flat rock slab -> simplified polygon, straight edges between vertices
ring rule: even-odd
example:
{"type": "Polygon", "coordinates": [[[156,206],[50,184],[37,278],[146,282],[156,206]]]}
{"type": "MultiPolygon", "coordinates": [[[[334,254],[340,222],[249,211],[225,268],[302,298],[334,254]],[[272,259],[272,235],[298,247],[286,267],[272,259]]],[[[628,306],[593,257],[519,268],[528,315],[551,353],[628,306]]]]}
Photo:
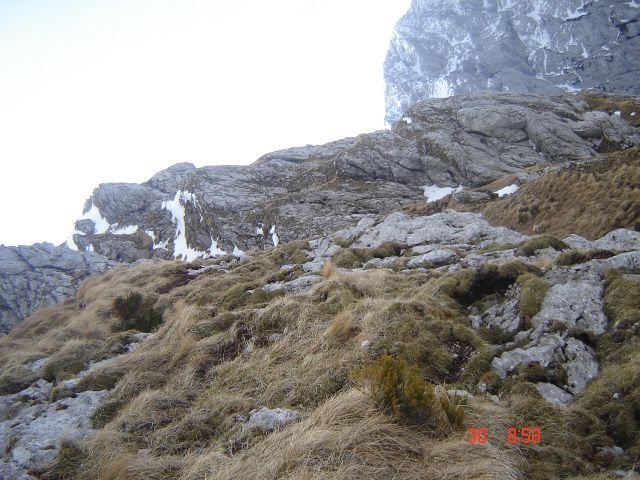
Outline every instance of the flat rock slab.
{"type": "Polygon", "coordinates": [[[249,419],[242,426],[242,431],[253,430],[269,433],[290,423],[300,420],[301,416],[299,412],[284,408],[269,409],[265,407],[260,408],[262,409],[254,410],[249,414],[249,419]]]}

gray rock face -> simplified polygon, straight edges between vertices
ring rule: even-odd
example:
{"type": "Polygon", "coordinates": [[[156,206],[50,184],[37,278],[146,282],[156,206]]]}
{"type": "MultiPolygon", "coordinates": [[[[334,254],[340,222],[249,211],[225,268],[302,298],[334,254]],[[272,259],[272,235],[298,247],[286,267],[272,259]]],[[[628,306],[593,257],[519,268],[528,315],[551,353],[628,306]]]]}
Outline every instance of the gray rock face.
{"type": "Polygon", "coordinates": [[[30,246],[8,247],[0,246],[0,333],[6,332],[17,323],[30,315],[39,308],[50,306],[67,298],[75,293],[80,282],[88,276],[102,272],[112,267],[114,262],[94,252],[77,252],[64,247],[56,247],[50,244],[43,243],[30,246]]]}
{"type": "Polygon", "coordinates": [[[575,234],[567,237],[564,241],[572,248],[586,250],[599,249],[603,249],[615,251],[620,250],[640,250],[640,232],[624,229],[618,229],[608,233],[600,239],[593,241],[589,241],[575,234]]]}
{"type": "MultiPolygon", "coordinates": [[[[524,1],[484,0],[413,0],[409,12],[396,24],[384,67],[386,86],[386,119],[388,123],[399,121],[408,107],[421,99],[485,91],[545,92],[553,94],[582,89],[595,89],[607,92],[636,94],[640,92],[637,80],[640,70],[640,58],[636,53],[640,46],[639,28],[640,7],[637,2],[587,2],[580,0],[532,0],[524,1]]],[[[483,118],[494,122],[492,129],[504,138],[517,139],[523,135],[504,124],[505,116],[483,118]]],[[[485,128],[476,115],[465,117],[467,126],[485,128]]],[[[598,132],[586,127],[581,129],[582,135],[588,136],[598,132]]],[[[509,112],[515,118],[518,112],[509,112]]]]}
{"type": "Polygon", "coordinates": [[[523,322],[519,310],[519,300],[520,290],[519,286],[515,285],[508,291],[504,302],[491,307],[481,315],[475,315],[470,317],[473,327],[477,329],[483,327],[490,329],[499,329],[506,333],[513,335],[519,331],[523,322]]]}
{"type": "Polygon", "coordinates": [[[534,316],[531,321],[533,328],[539,331],[543,331],[554,321],[562,322],[567,328],[578,326],[597,335],[601,335],[605,332],[608,321],[603,312],[603,298],[604,288],[601,281],[586,278],[579,281],[571,281],[554,285],[549,289],[539,313],[534,316]]]}
{"type": "Polygon", "coordinates": [[[455,251],[448,249],[437,249],[410,259],[406,266],[408,268],[416,268],[424,266],[431,267],[446,265],[452,262],[459,257],[455,251]]]}
{"type": "MultiPolygon", "coordinates": [[[[93,250],[114,260],[127,262],[148,257],[192,259],[225,252],[238,255],[251,248],[263,248],[293,240],[322,237],[356,224],[363,218],[396,209],[408,203],[424,201],[424,185],[444,187],[477,186],[535,164],[553,164],[568,161],[584,161],[596,158],[598,145],[605,138],[611,144],[640,145],[640,132],[615,115],[591,112],[587,104],[570,95],[556,97],[496,93],[445,99],[433,99],[418,103],[408,113],[412,123],[402,122],[391,130],[374,132],[317,146],[307,146],[270,153],[249,166],[218,166],[198,168],[188,163],[181,163],[157,174],[144,184],[101,184],[86,203],[84,216],[77,222],[73,242],[80,251],[93,250]]],[[[488,197],[483,194],[467,194],[469,201],[481,201],[488,197]]]]}
{"type": "Polygon", "coordinates": [[[307,290],[312,286],[322,281],[322,277],[317,275],[306,275],[308,276],[303,276],[291,281],[285,282],[278,282],[267,284],[261,288],[267,292],[282,291],[289,293],[301,293],[307,290]]]}
{"type": "Polygon", "coordinates": [[[553,384],[544,382],[540,382],[536,384],[536,388],[542,397],[548,402],[556,406],[565,406],[569,404],[573,400],[573,396],[564,390],[560,388],[553,384]]]}
{"type": "Polygon", "coordinates": [[[14,406],[17,410],[10,418],[0,422],[0,447],[5,454],[0,460],[0,478],[32,478],[25,473],[32,469],[41,468],[53,460],[57,454],[58,442],[62,436],[69,440],[78,440],[88,435],[90,431],[88,419],[100,400],[107,396],[107,391],[96,392],[90,391],[80,393],[74,398],[66,398],[54,403],[47,403],[42,399],[33,396],[33,391],[41,391],[44,396],[44,387],[51,391],[51,385],[44,381],[45,386],[34,386],[26,391],[13,395],[14,406]],[[26,394],[31,395],[31,403],[18,402],[26,394]]]}
{"type": "Polygon", "coordinates": [[[352,246],[358,248],[375,248],[388,241],[398,241],[411,247],[427,244],[453,245],[466,244],[473,244],[481,247],[493,243],[518,243],[526,239],[527,237],[505,227],[495,227],[489,224],[480,214],[470,213],[463,213],[450,210],[429,216],[410,216],[401,212],[393,213],[387,216],[379,223],[373,226],[368,226],[360,224],[351,231],[345,231],[343,235],[352,236],[357,233],[358,237],[352,246]]]}
{"type": "MultiPolygon", "coordinates": [[[[376,225],[378,216],[408,204],[425,201],[425,186],[452,189],[459,186],[478,186],[509,174],[524,175],[523,169],[534,164],[552,165],[568,161],[587,161],[598,158],[597,148],[604,139],[608,145],[640,145],[640,132],[615,115],[590,111],[587,104],[571,95],[552,97],[546,95],[494,93],[423,101],[410,108],[407,120],[396,125],[392,130],[375,132],[318,146],[308,146],[270,153],[249,166],[219,166],[198,168],[184,162],[156,174],[145,184],[103,184],[96,188],[66,245],[82,253],[43,252],[44,247],[33,246],[34,255],[23,250],[24,261],[11,249],[1,252],[0,299],[0,329],[5,330],[41,305],[49,305],[72,295],[80,279],[108,268],[106,261],[131,263],[146,258],[191,260],[226,253],[240,257],[251,248],[261,249],[298,239],[327,238],[339,230],[359,229],[359,235],[371,226],[373,231],[361,237],[357,246],[373,246],[388,239],[400,239],[411,246],[422,246],[421,255],[457,244],[517,243],[525,238],[512,231],[496,229],[468,214],[444,214],[426,222],[393,215],[376,225]]],[[[326,252],[303,267],[306,272],[317,272],[330,254],[326,252]]],[[[484,201],[488,195],[459,192],[455,194],[467,201],[484,201]]]]}

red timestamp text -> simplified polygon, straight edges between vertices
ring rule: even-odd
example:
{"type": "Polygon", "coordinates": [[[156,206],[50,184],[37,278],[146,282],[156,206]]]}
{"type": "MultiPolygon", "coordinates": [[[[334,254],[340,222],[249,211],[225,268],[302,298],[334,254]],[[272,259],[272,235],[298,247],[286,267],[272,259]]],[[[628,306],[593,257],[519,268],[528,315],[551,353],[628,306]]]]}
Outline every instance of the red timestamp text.
{"type": "MultiPolygon", "coordinates": [[[[541,429],[536,427],[523,427],[519,428],[508,428],[506,434],[506,439],[509,444],[539,444],[542,439],[541,429]]],[[[467,442],[470,444],[485,444],[488,440],[489,436],[487,428],[468,428],[467,431],[469,436],[467,442]]]]}

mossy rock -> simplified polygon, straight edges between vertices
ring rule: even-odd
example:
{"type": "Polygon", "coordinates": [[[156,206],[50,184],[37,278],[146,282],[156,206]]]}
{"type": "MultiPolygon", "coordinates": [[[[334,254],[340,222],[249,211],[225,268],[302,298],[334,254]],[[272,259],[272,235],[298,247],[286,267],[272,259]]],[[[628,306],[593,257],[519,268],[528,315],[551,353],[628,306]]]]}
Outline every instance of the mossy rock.
{"type": "Polygon", "coordinates": [[[102,428],[113,420],[117,416],[120,411],[126,404],[124,400],[115,398],[117,399],[108,399],[98,405],[98,406],[90,417],[90,424],[93,429],[98,429],[102,428]]]}
{"type": "Polygon", "coordinates": [[[563,266],[568,266],[587,262],[593,259],[607,259],[617,254],[609,250],[599,249],[586,251],[578,250],[570,250],[561,253],[556,260],[556,265],[563,266]]]}
{"type": "Polygon", "coordinates": [[[375,258],[386,258],[394,256],[400,256],[407,248],[407,246],[398,242],[392,241],[388,241],[375,248],[371,250],[371,255],[375,258]]]}
{"type": "Polygon", "coordinates": [[[42,378],[50,382],[55,382],[69,378],[71,378],[87,368],[89,363],[86,359],[79,358],[72,354],[67,355],[59,355],[54,357],[44,366],[42,378]]]}
{"type": "Polygon", "coordinates": [[[604,310],[606,315],[613,323],[617,323],[619,328],[628,328],[640,321],[640,280],[630,279],[625,278],[621,273],[612,269],[607,271],[605,275],[606,283],[606,288],[604,298],[604,310]]]}
{"type": "Polygon", "coordinates": [[[31,385],[31,384],[38,379],[38,375],[29,368],[20,364],[19,366],[9,369],[0,376],[0,395],[8,395],[18,393],[31,385]]]}
{"type": "Polygon", "coordinates": [[[539,249],[552,248],[557,251],[568,249],[568,245],[555,237],[548,235],[541,235],[526,241],[520,244],[516,252],[516,255],[521,256],[533,256],[539,249]]]}

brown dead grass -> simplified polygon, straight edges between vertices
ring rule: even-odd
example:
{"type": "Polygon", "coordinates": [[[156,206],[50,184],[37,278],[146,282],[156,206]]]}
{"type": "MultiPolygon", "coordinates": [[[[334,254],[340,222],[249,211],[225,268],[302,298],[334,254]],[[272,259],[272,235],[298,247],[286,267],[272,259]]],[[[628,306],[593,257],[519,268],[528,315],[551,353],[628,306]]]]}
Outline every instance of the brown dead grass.
{"type": "MultiPolygon", "coordinates": [[[[522,478],[532,460],[545,472],[555,472],[551,466],[558,458],[544,452],[534,458],[504,443],[497,432],[487,446],[470,446],[461,432],[436,432],[400,424],[373,404],[367,396],[354,391],[349,372],[385,354],[403,356],[418,367],[422,376],[442,390],[452,387],[474,389],[496,352],[468,325],[464,291],[472,286],[475,276],[468,270],[442,276],[436,272],[402,274],[379,270],[332,275],[303,294],[264,299],[253,304],[244,296],[247,286],[257,289],[276,278],[285,279],[299,274],[279,271],[279,265],[297,254],[294,249],[234,264],[226,274],[211,272],[185,282],[180,273],[185,266],[170,262],[116,269],[85,283],[75,300],[40,312],[0,341],[9,350],[0,352],[1,369],[6,375],[25,365],[21,362],[45,356],[55,359],[78,351],[93,361],[114,356],[131,332],[111,333],[112,299],[134,289],[155,301],[154,307],[163,311],[164,321],[151,339],[93,372],[82,382],[81,389],[114,388],[91,419],[98,433],[84,443],[71,464],[59,466],[62,472],[74,468],[73,478],[261,479],[278,478],[396,478],[401,479],[522,478]],[[302,413],[303,420],[267,436],[244,431],[234,417],[263,406],[293,408],[302,413]]],[[[506,404],[494,405],[484,398],[471,398],[465,408],[465,427],[485,427],[501,433],[509,426],[534,425],[538,405],[528,411],[530,418],[506,404]]],[[[504,287],[501,275],[482,277],[492,294],[504,287]]],[[[567,452],[566,437],[551,436],[553,451],[567,452]]],[[[545,409],[544,413],[552,424],[556,418],[545,409]]],[[[572,466],[562,472],[576,474],[572,466]]]]}
{"type": "MultiPolygon", "coordinates": [[[[508,227],[528,235],[544,233],[562,238],[569,234],[574,233],[591,240],[596,239],[617,228],[640,230],[640,148],[636,147],[603,155],[602,159],[586,164],[572,164],[552,169],[534,181],[523,185],[513,194],[476,205],[462,204],[449,197],[430,203],[423,202],[404,206],[401,211],[416,215],[430,215],[450,208],[461,211],[474,211],[483,213],[490,223],[508,227]]],[[[508,176],[475,190],[494,190],[500,186],[513,183],[508,176]]],[[[639,110],[635,118],[640,118],[639,110]]]]}
{"type": "Polygon", "coordinates": [[[516,193],[489,203],[481,210],[491,223],[510,227],[527,234],[533,234],[535,225],[538,231],[561,237],[574,233],[589,239],[597,239],[615,228],[624,228],[640,230],[640,148],[634,148],[608,155],[606,160],[551,172],[534,181],[522,186],[516,193]]]}
{"type": "Polygon", "coordinates": [[[612,114],[616,111],[621,112],[621,116],[631,125],[636,127],[640,126],[640,102],[637,97],[619,95],[601,94],[594,92],[583,92],[579,96],[588,103],[592,109],[606,112],[612,114]],[[635,115],[630,115],[635,111],[635,115]]]}

